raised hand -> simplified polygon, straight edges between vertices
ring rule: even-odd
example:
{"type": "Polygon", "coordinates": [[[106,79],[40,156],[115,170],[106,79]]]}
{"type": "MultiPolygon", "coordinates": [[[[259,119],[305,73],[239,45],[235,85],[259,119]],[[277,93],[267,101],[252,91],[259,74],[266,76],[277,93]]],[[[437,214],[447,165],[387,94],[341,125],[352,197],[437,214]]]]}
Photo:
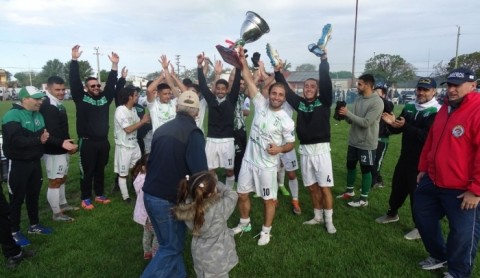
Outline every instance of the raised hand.
{"type": "Polygon", "coordinates": [[[216,75],[220,75],[222,73],[223,67],[223,62],[222,64],[221,60],[219,60],[215,61],[215,63],[214,70],[216,75]]]}
{"type": "Polygon", "coordinates": [[[202,67],[202,65],[205,59],[205,55],[203,51],[202,53],[197,55],[197,63],[198,67],[202,67]]]}
{"type": "Polygon", "coordinates": [[[108,55],[108,57],[112,63],[113,64],[118,64],[119,62],[119,55],[117,53],[113,52],[112,51],[111,55],[108,55]]]}
{"type": "Polygon", "coordinates": [[[121,77],[125,79],[128,75],[128,69],[126,69],[126,66],[124,66],[121,71],[121,77]]]}
{"type": "Polygon", "coordinates": [[[170,63],[171,62],[167,59],[166,55],[161,55],[160,59],[158,60],[161,64],[164,71],[168,71],[168,67],[170,63]]]}
{"type": "Polygon", "coordinates": [[[71,56],[72,56],[72,60],[78,60],[78,59],[81,55],[83,52],[84,51],[80,51],[80,45],[74,45],[76,46],[72,47],[72,51],[71,56]]]}

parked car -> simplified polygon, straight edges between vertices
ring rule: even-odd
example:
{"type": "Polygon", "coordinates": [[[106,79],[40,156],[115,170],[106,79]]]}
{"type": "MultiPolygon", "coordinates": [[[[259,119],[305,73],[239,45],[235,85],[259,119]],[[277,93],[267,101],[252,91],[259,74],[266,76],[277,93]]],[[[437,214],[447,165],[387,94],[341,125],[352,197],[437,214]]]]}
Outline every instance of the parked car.
{"type": "Polygon", "coordinates": [[[414,91],[403,91],[401,92],[400,103],[403,104],[416,100],[416,95],[414,91]]]}

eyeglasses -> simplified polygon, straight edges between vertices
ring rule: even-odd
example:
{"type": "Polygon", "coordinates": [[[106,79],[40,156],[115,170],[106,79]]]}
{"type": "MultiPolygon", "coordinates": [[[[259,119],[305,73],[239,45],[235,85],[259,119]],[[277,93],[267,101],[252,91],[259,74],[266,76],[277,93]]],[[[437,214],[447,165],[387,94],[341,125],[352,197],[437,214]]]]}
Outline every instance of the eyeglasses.
{"type": "Polygon", "coordinates": [[[91,88],[95,88],[95,87],[99,88],[102,86],[99,84],[96,84],[88,86],[91,88]]]}

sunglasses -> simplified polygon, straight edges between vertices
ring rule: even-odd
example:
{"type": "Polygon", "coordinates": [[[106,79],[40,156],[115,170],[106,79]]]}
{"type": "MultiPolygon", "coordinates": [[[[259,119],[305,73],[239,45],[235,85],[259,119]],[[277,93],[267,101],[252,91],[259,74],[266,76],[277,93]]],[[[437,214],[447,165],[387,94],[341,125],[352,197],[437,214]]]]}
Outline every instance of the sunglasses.
{"type": "Polygon", "coordinates": [[[99,88],[102,86],[99,84],[96,84],[88,86],[91,88],[95,88],[95,87],[99,88]]]}

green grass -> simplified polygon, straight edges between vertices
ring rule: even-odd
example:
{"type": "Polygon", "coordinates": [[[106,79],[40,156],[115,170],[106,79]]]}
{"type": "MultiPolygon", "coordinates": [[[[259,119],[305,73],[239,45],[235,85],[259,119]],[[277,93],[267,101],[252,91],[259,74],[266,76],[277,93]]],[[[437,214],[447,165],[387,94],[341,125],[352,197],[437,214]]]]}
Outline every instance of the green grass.
{"type": "MultiPolygon", "coordinates": [[[[395,135],[391,139],[382,171],[386,187],[371,191],[368,207],[357,209],[347,207],[346,202],[334,200],[334,222],[338,233],[330,236],[321,225],[306,226],[301,223],[311,218],[313,214],[310,198],[301,181],[301,174],[298,170],[302,215],[296,216],[291,213],[290,199],[279,194],[279,205],[273,226],[271,243],[263,247],[257,246],[257,238],[252,238],[260,231],[263,219],[263,208],[261,199],[252,199],[252,232],[236,236],[237,250],[240,259],[239,263],[230,273],[231,277],[417,277],[443,277],[443,270],[429,272],[420,270],[417,263],[428,256],[421,241],[407,241],[402,236],[413,227],[408,200],[399,212],[400,221],[392,224],[379,225],[373,220],[385,213],[388,207],[391,179],[399,153],[401,136],[395,135]]],[[[78,211],[71,214],[77,220],[71,223],[59,223],[51,221],[51,213],[46,197],[46,184],[44,184],[40,199],[40,219],[43,224],[54,228],[54,234],[50,236],[30,235],[31,248],[37,250],[37,256],[24,262],[16,270],[8,270],[0,266],[0,277],[139,277],[147,263],[143,259],[142,242],[142,227],[132,221],[133,205],[124,204],[119,193],[113,195],[111,205],[98,205],[94,211],[78,211]]],[[[332,191],[335,196],[345,190],[346,175],[345,162],[347,145],[348,125],[345,121],[338,122],[332,121],[332,153],[335,186],[332,191]]],[[[80,192],[79,187],[78,155],[73,155],[71,160],[67,196],[71,204],[79,205],[80,192]]],[[[76,139],[74,104],[67,100],[66,107],[69,112],[71,136],[76,139]]],[[[190,256],[190,236],[188,236],[185,252],[186,266],[190,277],[195,277],[190,256]]],[[[110,191],[114,176],[111,162],[106,169],[106,192],[110,191]]],[[[11,102],[1,102],[0,107],[0,117],[10,108],[11,102]]],[[[238,211],[229,220],[230,228],[238,223],[238,211]]],[[[23,208],[22,230],[26,231],[28,220],[23,208]]],[[[477,263],[473,277],[480,276],[477,263]]],[[[114,146],[109,156],[112,163],[114,146]]],[[[356,179],[359,190],[360,174],[356,179]]],[[[396,113],[400,113],[401,107],[396,107],[396,113]]],[[[111,123],[110,134],[114,130],[111,123]]],[[[131,197],[136,195],[131,190],[131,197]]]]}

